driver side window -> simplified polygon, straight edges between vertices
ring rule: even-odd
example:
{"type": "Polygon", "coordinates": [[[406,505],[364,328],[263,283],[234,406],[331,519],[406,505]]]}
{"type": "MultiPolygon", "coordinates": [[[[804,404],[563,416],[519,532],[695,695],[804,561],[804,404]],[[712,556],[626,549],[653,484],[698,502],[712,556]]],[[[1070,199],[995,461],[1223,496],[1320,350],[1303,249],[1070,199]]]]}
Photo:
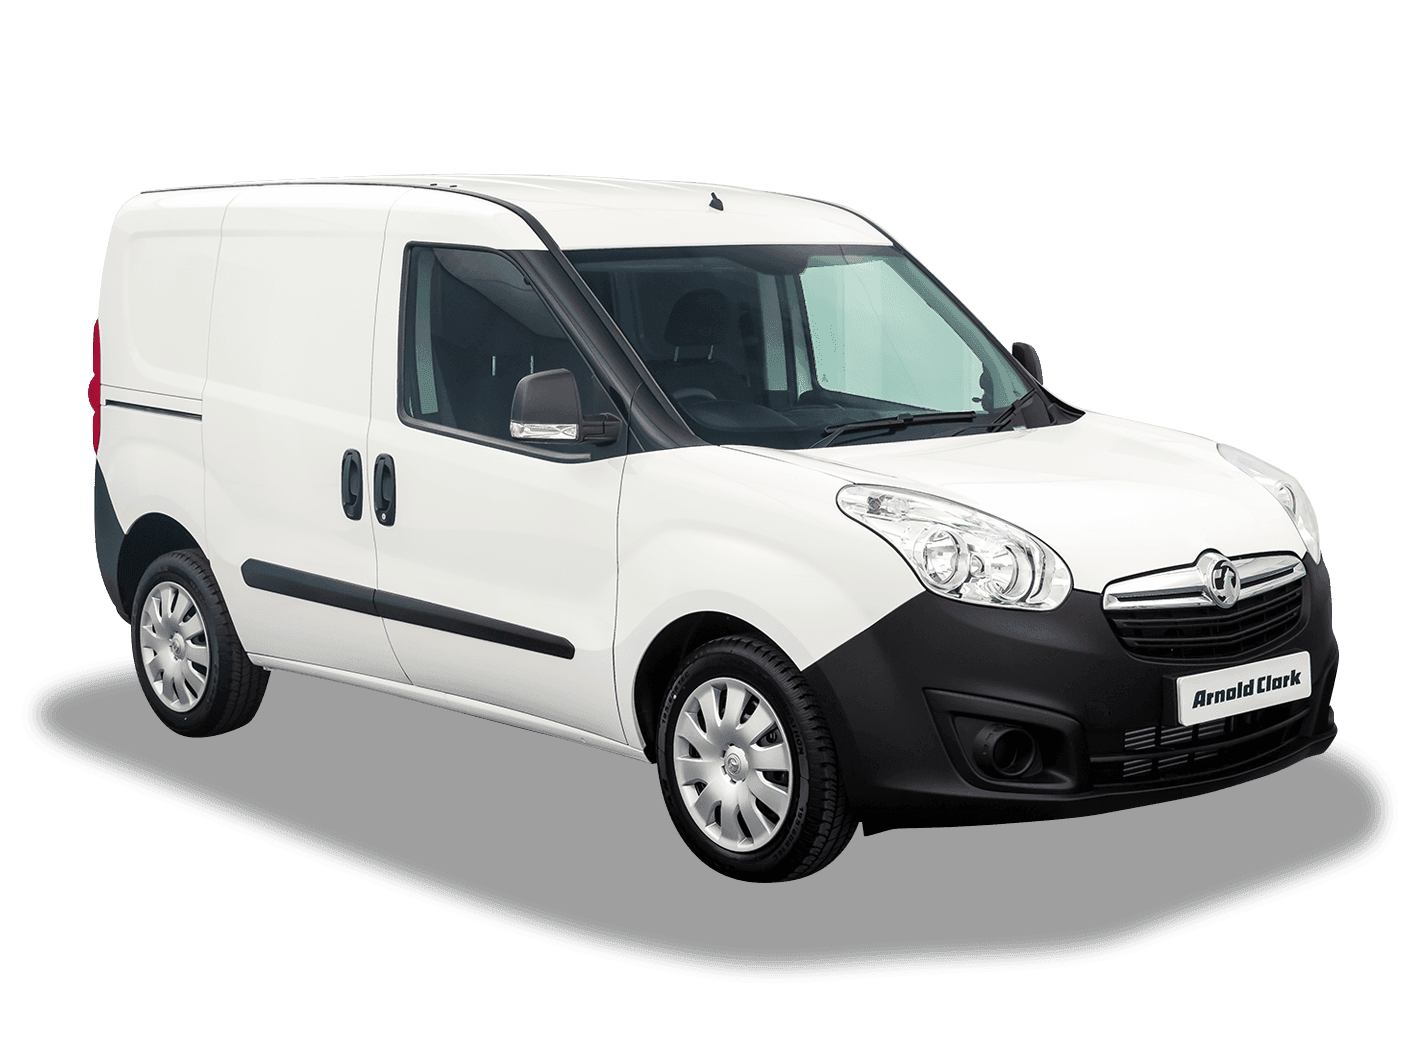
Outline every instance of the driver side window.
{"type": "Polygon", "coordinates": [[[585,412],[608,412],[614,408],[584,359],[523,273],[511,260],[493,251],[412,245],[406,255],[401,362],[401,411],[405,419],[510,443],[510,412],[513,393],[522,376],[563,367],[574,374],[585,412]]]}

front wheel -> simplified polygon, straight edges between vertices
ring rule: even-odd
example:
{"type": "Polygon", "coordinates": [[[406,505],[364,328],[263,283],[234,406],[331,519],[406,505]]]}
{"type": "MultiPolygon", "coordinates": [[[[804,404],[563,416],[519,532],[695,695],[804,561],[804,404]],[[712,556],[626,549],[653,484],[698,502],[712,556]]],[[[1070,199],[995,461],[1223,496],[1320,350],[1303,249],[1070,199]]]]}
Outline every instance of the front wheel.
{"type": "Polygon", "coordinates": [[[664,702],[658,725],[657,746],[660,784],[669,814],[685,843],[704,863],[726,875],[752,881],[779,881],[803,877],[827,865],[845,848],[857,826],[841,781],[834,744],[811,689],[799,671],[773,646],[748,636],[733,636],[707,643],[682,662],[664,702]]]}

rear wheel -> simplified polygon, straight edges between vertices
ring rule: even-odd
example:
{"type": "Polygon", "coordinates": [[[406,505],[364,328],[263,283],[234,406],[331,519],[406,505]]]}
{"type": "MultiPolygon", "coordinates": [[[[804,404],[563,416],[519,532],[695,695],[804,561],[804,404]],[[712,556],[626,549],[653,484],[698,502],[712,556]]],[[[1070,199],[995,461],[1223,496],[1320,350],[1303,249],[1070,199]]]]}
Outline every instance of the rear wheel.
{"type": "Polygon", "coordinates": [[[192,737],[213,736],[243,726],[257,713],[270,673],[251,662],[240,642],[222,596],[204,555],[195,550],[181,550],[162,555],[147,568],[135,596],[131,626],[133,658],[144,694],[159,719],[176,733],[192,737]]]}
{"type": "Polygon", "coordinates": [[[747,636],[734,636],[710,642],[689,655],[680,667],[663,705],[658,726],[658,765],[661,787],[669,814],[684,841],[704,863],[729,876],[754,881],[777,881],[803,877],[830,863],[847,845],[857,825],[841,783],[835,748],[811,690],[799,671],[774,646],[747,636]]]}

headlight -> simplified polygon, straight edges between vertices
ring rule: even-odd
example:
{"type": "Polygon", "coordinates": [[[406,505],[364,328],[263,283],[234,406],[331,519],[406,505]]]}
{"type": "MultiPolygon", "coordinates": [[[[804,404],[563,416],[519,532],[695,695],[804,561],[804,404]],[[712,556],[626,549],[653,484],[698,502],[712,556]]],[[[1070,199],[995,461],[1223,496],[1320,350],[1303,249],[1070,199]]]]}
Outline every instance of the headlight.
{"type": "Polygon", "coordinates": [[[920,493],[878,486],[850,485],[840,489],[836,499],[843,513],[875,532],[897,549],[929,590],[946,597],[972,603],[1039,611],[1052,610],[1061,604],[1071,589],[1071,574],[1061,557],[1050,547],[1024,530],[967,506],[920,493]]]}
{"type": "Polygon", "coordinates": [[[1307,496],[1295,478],[1275,467],[1247,453],[1223,444],[1218,444],[1217,449],[1221,456],[1251,477],[1272,495],[1290,517],[1315,563],[1321,562],[1319,530],[1316,514],[1307,496]]]}

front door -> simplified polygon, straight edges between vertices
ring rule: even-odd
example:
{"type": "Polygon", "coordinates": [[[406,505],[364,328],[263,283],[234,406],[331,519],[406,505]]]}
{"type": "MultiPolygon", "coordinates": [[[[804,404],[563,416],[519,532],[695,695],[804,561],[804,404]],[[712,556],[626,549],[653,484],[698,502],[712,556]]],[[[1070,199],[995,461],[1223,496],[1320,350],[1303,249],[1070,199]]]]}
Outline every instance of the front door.
{"type": "MultiPolygon", "coordinates": [[[[517,382],[528,373],[565,367],[575,373],[585,413],[620,413],[513,257],[487,248],[523,225],[510,211],[475,200],[417,189],[404,195],[389,216],[376,327],[373,404],[367,452],[386,470],[375,474],[376,525],[379,607],[397,657],[412,683],[624,741],[614,690],[612,655],[616,594],[616,526],[625,445],[531,444],[510,439],[510,405],[517,382]],[[391,505],[380,502],[381,477],[393,487],[391,505]]],[[[529,232],[519,246],[537,247],[529,232]]]]}

